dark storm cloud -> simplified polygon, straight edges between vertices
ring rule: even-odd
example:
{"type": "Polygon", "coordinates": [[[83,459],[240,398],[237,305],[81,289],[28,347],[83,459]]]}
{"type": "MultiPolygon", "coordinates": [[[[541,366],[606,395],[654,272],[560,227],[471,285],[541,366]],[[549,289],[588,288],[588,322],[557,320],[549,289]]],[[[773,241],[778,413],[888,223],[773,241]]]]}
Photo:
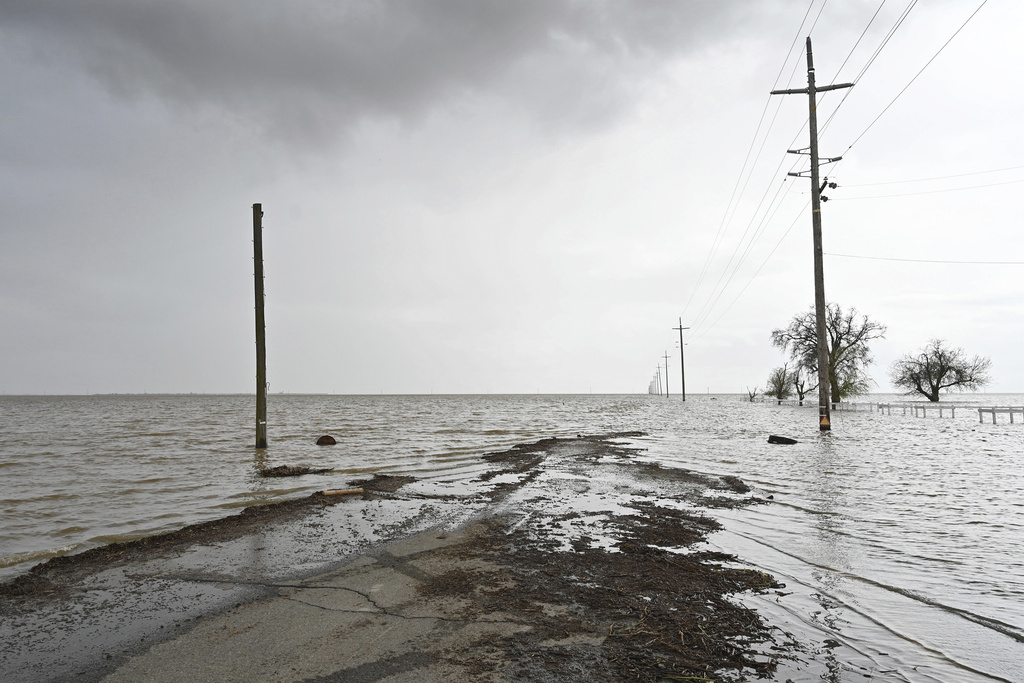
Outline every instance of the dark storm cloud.
{"type": "Polygon", "coordinates": [[[87,3],[38,0],[6,2],[1,24],[29,41],[35,58],[86,69],[121,98],[153,93],[168,101],[191,108],[216,107],[251,120],[280,137],[318,142],[364,115],[414,119],[442,99],[478,92],[498,95],[547,119],[553,112],[570,121],[613,113],[629,100],[632,86],[660,60],[699,47],[721,27],[752,18],[745,3],[699,2],[576,2],[569,0],[422,0],[246,2],[103,0],[87,3]]]}

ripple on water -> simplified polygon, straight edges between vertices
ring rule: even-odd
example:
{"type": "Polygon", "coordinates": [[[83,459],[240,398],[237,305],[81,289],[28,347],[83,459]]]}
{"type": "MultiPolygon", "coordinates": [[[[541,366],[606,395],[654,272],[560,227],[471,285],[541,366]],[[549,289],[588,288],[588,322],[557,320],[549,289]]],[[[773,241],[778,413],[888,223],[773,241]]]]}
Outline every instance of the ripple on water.
{"type": "MultiPolygon", "coordinates": [[[[979,424],[967,409],[945,418],[837,412],[832,435],[820,437],[812,409],[749,403],[734,396],[691,396],[686,403],[645,396],[270,396],[270,449],[256,452],[251,446],[252,397],[240,396],[0,397],[0,417],[6,429],[0,453],[4,489],[0,522],[0,578],[9,577],[41,559],[95,545],[223,516],[226,509],[296,496],[378,472],[414,475],[434,490],[463,485],[486,468],[479,455],[551,436],[643,430],[651,435],[633,442],[648,449],[636,457],[714,474],[735,474],[774,499],[774,504],[721,513],[730,530],[720,537],[735,543],[743,555],[805,587],[807,604],[819,611],[817,630],[826,616],[844,627],[852,648],[872,649],[863,639],[879,638],[899,657],[874,659],[901,667],[926,656],[907,643],[914,639],[978,670],[1001,676],[1013,664],[1024,671],[1024,646],[1010,634],[1024,633],[1024,484],[1017,475],[1024,458],[1024,424],[979,424]],[[255,475],[260,468],[295,463],[336,469],[331,475],[282,488],[255,475]],[[778,447],[765,442],[770,433],[794,436],[798,444],[778,447]],[[340,440],[335,448],[316,447],[314,439],[328,432],[340,440]],[[893,643],[878,635],[879,623],[901,635],[893,643]],[[963,646],[954,645],[951,634],[963,628],[963,646]]],[[[1024,397],[986,397],[991,404],[1024,404],[1024,397]]]]}

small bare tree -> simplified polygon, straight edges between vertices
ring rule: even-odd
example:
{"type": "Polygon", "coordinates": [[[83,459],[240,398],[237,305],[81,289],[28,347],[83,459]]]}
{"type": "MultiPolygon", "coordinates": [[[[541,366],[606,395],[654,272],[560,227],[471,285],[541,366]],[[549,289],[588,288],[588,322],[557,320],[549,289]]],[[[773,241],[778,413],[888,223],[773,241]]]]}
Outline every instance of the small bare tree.
{"type": "Polygon", "coordinates": [[[776,398],[779,403],[790,396],[793,382],[792,374],[788,369],[788,364],[787,364],[772,370],[767,380],[766,387],[764,394],[776,398]]]}
{"type": "Polygon", "coordinates": [[[914,354],[907,354],[894,362],[889,371],[890,380],[894,386],[907,389],[908,393],[924,395],[930,402],[938,402],[940,390],[974,391],[990,382],[989,370],[991,365],[990,358],[979,356],[968,358],[963,348],[948,348],[944,340],[932,339],[922,350],[914,354]]]}
{"type": "Polygon", "coordinates": [[[800,406],[803,406],[805,396],[809,393],[817,389],[817,384],[809,385],[806,378],[803,373],[802,369],[798,366],[790,375],[793,387],[797,396],[800,406]]]}
{"type": "Polygon", "coordinates": [[[748,400],[750,402],[754,402],[758,395],[759,391],[759,387],[755,387],[752,392],[747,386],[748,400]]]}

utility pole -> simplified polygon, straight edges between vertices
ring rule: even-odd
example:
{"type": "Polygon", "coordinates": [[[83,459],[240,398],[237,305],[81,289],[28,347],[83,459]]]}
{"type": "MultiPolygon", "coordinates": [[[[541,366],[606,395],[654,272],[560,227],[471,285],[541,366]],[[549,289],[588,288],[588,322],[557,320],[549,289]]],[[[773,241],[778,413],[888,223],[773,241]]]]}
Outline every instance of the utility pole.
{"type": "Polygon", "coordinates": [[[684,349],[683,334],[682,335],[683,330],[691,329],[688,327],[683,327],[681,324],[681,316],[679,319],[679,326],[676,328],[671,328],[679,331],[680,341],[681,367],[681,393],[683,402],[687,401],[686,400],[685,375],[684,349]]]}
{"type": "MultiPolygon", "coordinates": [[[[819,399],[819,430],[826,433],[831,430],[830,415],[831,407],[829,377],[830,373],[826,331],[826,301],[824,292],[823,255],[821,224],[821,194],[826,185],[819,185],[819,164],[816,107],[816,93],[844,88],[853,87],[852,83],[838,84],[816,87],[811,41],[809,35],[806,40],[808,75],[808,85],[806,89],[773,90],[770,94],[807,94],[809,101],[810,172],[811,190],[816,323],[819,399]]],[[[842,157],[826,158],[826,163],[838,162],[842,157]]],[[[786,150],[790,153],[803,154],[805,150],[786,150]]],[[[789,175],[804,177],[801,173],[790,173],[789,175]]]]}
{"type": "Polygon", "coordinates": [[[258,203],[252,205],[253,215],[254,273],[255,295],[256,371],[256,448],[267,448],[267,398],[264,287],[263,257],[262,248],[262,205],[258,203]]]}
{"type": "Polygon", "coordinates": [[[669,379],[668,364],[669,356],[666,349],[666,351],[663,357],[665,361],[665,379],[666,399],[669,395],[669,379]]]}

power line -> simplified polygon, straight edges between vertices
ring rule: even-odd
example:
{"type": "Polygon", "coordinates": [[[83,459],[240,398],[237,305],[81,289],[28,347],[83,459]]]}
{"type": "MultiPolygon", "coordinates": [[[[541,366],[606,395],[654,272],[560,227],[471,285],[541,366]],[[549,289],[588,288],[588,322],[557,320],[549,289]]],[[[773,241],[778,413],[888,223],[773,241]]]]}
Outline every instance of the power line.
{"type": "MultiPolygon", "coordinates": [[[[765,202],[771,190],[771,183],[769,183],[721,273],[695,317],[692,325],[696,333],[707,322],[721,298],[737,276],[740,269],[780,208],[782,203],[777,203],[786,184],[780,184],[766,207],[765,202]]],[[[732,221],[736,208],[732,203],[737,195],[735,186],[725,216],[702,268],[696,287],[692,290],[684,308],[684,314],[689,308],[697,289],[709,274],[710,263],[723,244],[723,231],[732,221]]],[[[739,196],[744,195],[749,184],[755,166],[760,158],[767,140],[767,134],[773,127],[781,107],[781,100],[774,114],[740,191],[739,196]]],[[[815,2],[812,0],[806,11],[775,82],[777,86],[815,2]]],[[[843,63],[845,65],[877,16],[885,2],[883,1],[871,18],[843,63]]],[[[768,108],[766,104],[740,174],[742,178],[768,108]]],[[[823,1],[807,33],[812,32],[823,13],[827,0],[823,1]]],[[[808,116],[788,147],[792,148],[808,124],[808,116]]],[[[786,162],[787,155],[783,155],[772,177],[776,177],[786,162]]],[[[800,64],[797,59],[787,81],[791,82],[800,64]]],[[[790,171],[798,165],[800,161],[793,161],[790,171]]],[[[714,322],[722,318],[720,314],[714,322]]]]}
{"type": "MultiPolygon", "coordinates": [[[[773,85],[774,89],[778,84],[781,76],[789,59],[803,32],[803,27],[806,22],[814,3],[817,0],[811,0],[799,27],[797,30],[793,40],[773,85]]],[[[768,101],[770,102],[771,98],[769,97],[768,101]]]]}
{"type": "MultiPolygon", "coordinates": [[[[728,285],[732,278],[725,279],[727,274],[752,227],[757,216],[765,202],[771,189],[771,185],[768,185],[744,231],[737,242],[727,262],[714,285],[711,289],[704,304],[698,311],[694,319],[693,327],[699,328],[701,321],[715,304],[717,299],[728,285]]],[[[769,202],[766,211],[770,210],[785,183],[780,183],[776,193],[769,202]]]]}
{"type": "MultiPolygon", "coordinates": [[[[782,191],[793,186],[786,183],[787,178],[783,176],[766,207],[765,202],[772,187],[770,183],[766,188],[745,229],[718,279],[701,308],[694,317],[692,325],[694,334],[701,330],[712,314],[716,306],[737,275],[740,267],[749,255],[754,245],[763,235],[767,227],[782,205],[782,201],[792,190],[782,191]],[[745,239],[757,223],[757,226],[749,240],[745,239]],[[737,262],[733,263],[742,246],[742,252],[737,262]]],[[[772,176],[777,178],[788,157],[787,153],[783,154],[772,176]]],[[[800,160],[794,160],[790,167],[791,172],[799,164],[800,160]]],[[[712,327],[722,318],[719,314],[712,327]]],[[[807,121],[797,134],[797,138],[806,125],[807,121]]],[[[789,145],[792,147],[796,139],[789,145]]],[[[730,309],[735,300],[729,305],[730,309]]]]}
{"type": "MultiPolygon", "coordinates": [[[[776,213],[781,207],[781,203],[775,204],[782,194],[785,184],[780,184],[758,223],[757,217],[770,190],[770,185],[766,190],[747,227],[737,243],[726,265],[711,292],[708,299],[697,315],[693,325],[695,332],[704,328],[725,292],[739,273],[740,268],[752,251],[776,213]]],[[[741,295],[764,266],[765,260],[740,292],[741,295]]],[[[789,147],[794,145],[796,140],[810,121],[809,116],[789,147]]],[[[723,311],[710,326],[714,327],[726,312],[723,311]]],[[[829,86],[819,89],[823,92],[834,89],[839,86],[829,86]]],[[[729,310],[739,297],[738,294],[725,310],[729,310]]],[[[785,164],[785,156],[776,171],[785,164]]],[[[799,162],[795,161],[792,166],[794,169],[799,162]]],[[[768,258],[775,252],[774,248],[768,258]]],[[[817,17],[821,16],[820,9],[817,17]]]]}
{"type": "MultiPolygon", "coordinates": [[[[865,64],[854,78],[853,82],[858,84],[877,58],[888,44],[896,32],[900,28],[916,5],[919,0],[911,0],[884,37],[879,45],[873,52],[865,64]]],[[[838,104],[821,128],[820,134],[824,135],[833,119],[848,97],[852,94],[853,90],[847,90],[838,104]]],[[[874,15],[868,25],[874,21],[874,15]]]]}
{"type": "MultiPolygon", "coordinates": [[[[754,246],[763,235],[767,225],[781,206],[781,204],[773,206],[780,196],[781,186],[777,189],[775,194],[762,215],[760,222],[751,235],[751,229],[754,225],[770,190],[770,184],[762,196],[758,206],[755,210],[747,227],[733,251],[728,262],[710,293],[705,303],[698,312],[693,325],[694,333],[699,332],[701,337],[718,323],[728,310],[733,306],[774,253],[781,241],[776,246],[758,268],[754,275],[749,279],[740,292],[728,305],[724,311],[716,317],[709,327],[704,328],[718,303],[737,275],[740,267],[749,255],[754,246]],[[733,263],[739,253],[739,260],[733,263]]],[[[909,15],[919,0],[911,0],[901,13],[894,24],[887,32],[880,45],[875,49],[865,65],[861,69],[855,80],[863,76],[871,66],[909,15]]],[[[862,31],[856,42],[851,48],[839,69],[838,75],[847,64],[879,14],[886,1],[882,0],[862,31]]],[[[711,258],[721,245],[716,234],[716,243],[700,277],[701,283],[707,274],[707,266],[711,258]]],[[[790,147],[794,145],[808,124],[809,116],[794,137],[790,147]]],[[[822,15],[825,2],[819,8],[811,28],[812,30],[822,15]]],[[[801,31],[814,4],[812,0],[801,24],[801,31]]],[[[790,82],[800,62],[796,62],[790,76],[790,82]]],[[[837,106],[836,111],[845,101],[849,90],[837,106]]],[[[781,169],[785,162],[785,155],[775,173],[781,169]]],[[[834,110],[825,125],[830,123],[835,114],[834,110]]],[[[782,239],[794,228],[792,224],[787,230],[782,239]]],[[[787,63],[792,50],[792,45],[786,59],[787,63]]],[[[791,167],[795,168],[800,161],[795,161],[791,167]]],[[[750,174],[746,179],[749,183],[750,174]]],[[[691,291],[691,301],[694,296],[691,291]]],[[[687,307],[692,302],[688,300],[687,307]]],[[[779,112],[776,108],[776,117],[779,112]]],[[[746,189],[745,183],[742,191],[746,189]]],[[[779,79],[777,75],[776,85],[779,79]]]]}
{"type": "MultiPolygon", "coordinates": [[[[694,339],[700,339],[714,328],[742,296],[796,225],[799,216],[795,219],[757,269],[723,311],[709,323],[713,311],[717,306],[725,291],[732,283],[738,272],[740,264],[747,258],[754,245],[763,234],[766,227],[765,222],[772,219],[780,206],[772,207],[779,195],[777,191],[762,215],[761,224],[750,234],[751,229],[756,221],[756,217],[768,196],[770,189],[770,185],[762,196],[760,205],[755,210],[747,227],[723,272],[715,286],[708,295],[708,300],[698,313],[698,319],[691,334],[696,334],[694,339]],[[730,267],[738,252],[741,252],[740,259],[730,271],[730,267]],[[749,234],[751,239],[745,241],[749,234]]],[[[988,1],[983,0],[977,8],[949,38],[918,72],[847,148],[851,149],[892,106],[912,84],[974,17],[988,1]]],[[[853,82],[859,82],[872,66],[915,7],[919,0],[910,0],[886,34],[881,42],[868,59],[855,78],[853,82]]],[[[734,199],[738,202],[736,195],[736,189],[741,184],[738,178],[726,212],[727,218],[720,227],[719,232],[716,236],[714,245],[705,262],[698,284],[704,281],[711,261],[718,250],[722,245],[722,233],[727,223],[732,221],[729,217],[730,210],[735,211],[733,204],[734,199]]],[[[1018,262],[978,262],[934,261],[907,259],[883,259],[879,257],[861,257],[849,255],[833,254],[826,254],[830,256],[857,258],[876,258],[880,260],[885,260],[933,263],[950,263],[1006,265],[1018,265],[1018,262]]],[[[840,73],[847,64],[885,4],[886,0],[882,1],[878,7],[840,67],[840,73]]],[[[751,153],[767,111],[766,105],[758,125],[758,130],[755,134],[740,174],[742,178],[751,153]]],[[[822,132],[834,118],[838,110],[852,91],[848,91],[833,111],[822,128],[822,132]]],[[[980,172],[940,177],[934,180],[959,177],[997,171],[980,171],[980,172]]],[[[752,167],[739,194],[744,195],[753,171],[752,167]]],[[[814,3],[812,0],[801,24],[801,30],[806,22],[814,3]]],[[[954,188],[955,190],[970,189],[1010,183],[995,183],[990,185],[975,186],[964,188],[954,188]]],[[[754,161],[755,166],[760,156],[765,143],[763,141],[754,161]]],[[[824,6],[824,2],[818,12],[814,22],[820,18],[824,6]]],[[[1015,170],[1024,166],[997,169],[998,171],[1015,170]]],[[[687,308],[692,301],[696,288],[691,293],[687,308]]],[[[792,45],[784,63],[788,63],[789,56],[792,52],[792,45]]],[[[807,124],[806,120],[797,137],[802,133],[807,124]]],[[[768,131],[774,126],[775,118],[773,117],[768,131]]],[[[927,194],[930,192],[908,193],[909,194],[927,194]]],[[[918,182],[916,181],[895,181],[899,182],[918,182]]],[[[884,195],[888,196],[905,196],[903,195],[884,195]]],[[[776,84],[780,81],[777,75],[776,84]]],[[[841,163],[833,171],[832,176],[841,163]]],[[[779,164],[781,169],[784,162],[779,164]]],[[[1009,181],[1014,183],[1023,181],[1009,181]]],[[[854,187],[849,184],[845,187],[854,187]]],[[[875,197],[863,197],[866,199],[875,197]]]]}
{"type": "Polygon", "coordinates": [[[885,4],[886,0],[882,0],[878,8],[872,16],[841,65],[837,71],[835,77],[831,80],[834,82],[837,80],[843,69],[849,61],[872,24],[885,4]]]}
{"type": "MultiPolygon", "coordinates": [[[[770,131],[774,125],[782,102],[780,102],[765,132],[765,136],[748,170],[748,161],[756,143],[771,102],[771,95],[766,101],[729,199],[721,221],[698,277],[683,308],[684,316],[704,280],[711,263],[718,251],[723,235],[731,221],[738,203],[738,197],[745,193],[755,166],[760,158],[770,131]],[[745,171],[747,180],[743,180],[745,171]]],[[[816,0],[810,0],[800,25],[776,77],[774,86],[777,86],[802,32],[812,8],[816,0]]],[[[791,78],[800,60],[796,60],[791,78]]]]}
{"type": "Polygon", "coordinates": [[[867,127],[849,146],[847,150],[851,149],[874,125],[891,107],[941,53],[984,6],[988,0],[982,0],[981,4],[974,11],[917,73],[867,127]]]}
{"type": "MultiPolygon", "coordinates": [[[[769,203],[758,225],[734,266],[733,262],[743,243],[742,239],[737,244],[716,285],[709,296],[708,300],[696,317],[692,325],[695,331],[700,330],[711,315],[715,307],[737,275],[739,270],[755,244],[763,234],[768,224],[781,207],[780,197],[784,195],[782,189],[787,186],[783,181],[778,187],[775,194],[769,203]]],[[[753,217],[743,237],[748,233],[754,222],[753,217]]]]}
{"type": "Polygon", "coordinates": [[[872,66],[878,57],[907,18],[916,5],[919,0],[911,0],[884,37],[882,41],[872,54],[853,80],[858,83],[860,80],[872,66]]]}
{"type": "MultiPolygon", "coordinates": [[[[704,303],[694,318],[693,329],[698,330],[711,314],[718,301],[732,282],[739,268],[766,227],[766,222],[770,221],[781,205],[774,204],[783,195],[782,190],[785,186],[786,177],[782,177],[782,181],[776,189],[775,193],[762,214],[761,210],[772,187],[771,182],[766,186],[757,205],[753,211],[745,229],[737,242],[729,259],[704,303]],[[757,228],[744,247],[744,243],[760,213],[762,217],[757,228]],[[739,260],[730,273],[729,269],[742,246],[743,250],[739,260]]],[[[787,147],[792,148],[809,123],[808,116],[787,147]]],[[[780,160],[771,177],[776,179],[788,158],[788,154],[782,154],[780,160]]],[[[767,135],[762,141],[755,163],[759,158],[767,140],[767,135]]],[[[746,191],[753,169],[752,167],[740,195],[746,191]]],[[[794,170],[800,161],[795,159],[790,166],[790,171],[794,170]]],[[[718,243],[714,250],[715,254],[722,243],[718,243]]],[[[795,62],[794,73],[800,62],[795,62]]],[[[774,124],[775,118],[773,117],[769,130],[774,124]]],[[[777,106],[775,116],[777,117],[779,110],[777,106]]]]}
{"type": "Polygon", "coordinates": [[[808,34],[812,34],[815,27],[828,1],[829,0],[824,0],[819,10],[817,15],[808,32],[808,34]]]}
{"type": "Polygon", "coordinates": [[[904,258],[882,257],[860,255],[856,255],[829,253],[825,253],[826,256],[858,259],[901,262],[927,263],[944,264],[969,265],[1024,265],[1024,261],[971,261],[949,260],[912,259],[904,258]]]}
{"type": "MultiPolygon", "coordinates": [[[[780,184],[758,223],[757,219],[772,187],[769,183],[720,275],[697,314],[693,326],[695,330],[700,328],[710,315],[755,245],[762,235],[771,219],[781,206],[775,204],[785,186],[780,184]]],[[[738,205],[737,188],[739,196],[744,195],[751,179],[753,170],[761,156],[768,138],[768,132],[773,128],[781,106],[781,101],[777,106],[749,170],[747,166],[770,103],[770,97],[764,108],[755,134],[748,151],[722,221],[697,280],[683,309],[684,313],[688,310],[698,289],[708,275],[711,262],[723,244],[724,232],[731,223],[738,205]]],[[[816,1],[811,0],[775,80],[777,86],[816,1]]],[[[807,33],[812,33],[822,15],[828,0],[823,0],[807,33]]],[[[788,78],[790,83],[801,63],[796,60],[788,78]]],[[[787,156],[783,155],[773,177],[784,166],[787,156]]],[[[791,147],[807,125],[807,120],[794,137],[791,147]]],[[[865,34],[877,14],[877,10],[860,36],[865,34]]],[[[795,168],[798,162],[794,162],[791,168],[795,168]]]]}
{"type": "Polygon", "coordinates": [[[847,188],[854,187],[863,187],[885,185],[924,182],[936,180],[941,180],[978,175],[1024,169],[1024,165],[1004,168],[950,175],[925,178],[883,182],[855,184],[844,183],[843,187],[847,188]]]}
{"type": "MultiPolygon", "coordinates": [[[[892,194],[857,197],[837,197],[834,201],[851,201],[867,199],[892,198],[909,196],[933,194],[958,191],[978,189],[1014,184],[1024,182],[1024,178],[1023,179],[963,187],[924,191],[892,194]]],[[[845,185],[842,187],[850,187],[845,185]]]]}
{"type": "MultiPolygon", "coordinates": [[[[706,302],[697,313],[693,333],[698,333],[698,338],[708,333],[735,304],[773,255],[795,224],[790,227],[739,292],[722,312],[711,321],[713,312],[736,277],[742,264],[749,256],[754,246],[759,240],[781,205],[775,203],[779,199],[781,187],[777,188],[775,195],[765,204],[770,192],[770,184],[741,236],[718,280],[707,296],[706,302]],[[758,223],[757,218],[758,213],[762,216],[758,223]]],[[[697,289],[707,278],[711,261],[723,245],[723,234],[731,219],[730,214],[735,210],[734,201],[738,202],[737,196],[745,193],[753,172],[752,167],[746,174],[746,181],[740,185],[742,179],[767,112],[767,103],[758,124],[758,128],[748,150],[740,176],[735,186],[724,218],[701,272],[697,286],[692,290],[684,311],[691,305],[697,289]]],[[[870,68],[915,7],[919,0],[911,0],[904,9],[861,69],[855,80],[859,80],[870,68]]],[[[871,17],[840,67],[840,72],[845,67],[879,15],[886,1],[882,1],[871,17]]],[[[814,5],[812,0],[801,23],[801,32],[814,5]]],[[[818,8],[812,29],[822,15],[824,3],[818,8]]],[[[763,140],[752,165],[756,165],[765,144],[763,140]]],[[[783,64],[787,63],[793,50],[791,46],[783,64]]],[[[794,140],[802,133],[807,124],[806,120],[794,140]]],[[[834,110],[825,125],[836,115],[834,110]]],[[[775,120],[774,116],[768,129],[774,126],[775,120]]],[[[775,79],[777,84],[782,71],[775,79]]],[[[845,96],[836,109],[846,100],[845,96]]],[[[779,168],[784,165],[784,156],[779,168]]]]}
{"type": "Polygon", "coordinates": [[[748,280],[744,286],[711,325],[691,340],[696,341],[700,339],[713,329],[718,323],[728,312],[744,293],[788,236],[801,218],[805,216],[806,210],[810,203],[809,199],[801,208],[799,213],[795,217],[785,232],[748,280]]]}

